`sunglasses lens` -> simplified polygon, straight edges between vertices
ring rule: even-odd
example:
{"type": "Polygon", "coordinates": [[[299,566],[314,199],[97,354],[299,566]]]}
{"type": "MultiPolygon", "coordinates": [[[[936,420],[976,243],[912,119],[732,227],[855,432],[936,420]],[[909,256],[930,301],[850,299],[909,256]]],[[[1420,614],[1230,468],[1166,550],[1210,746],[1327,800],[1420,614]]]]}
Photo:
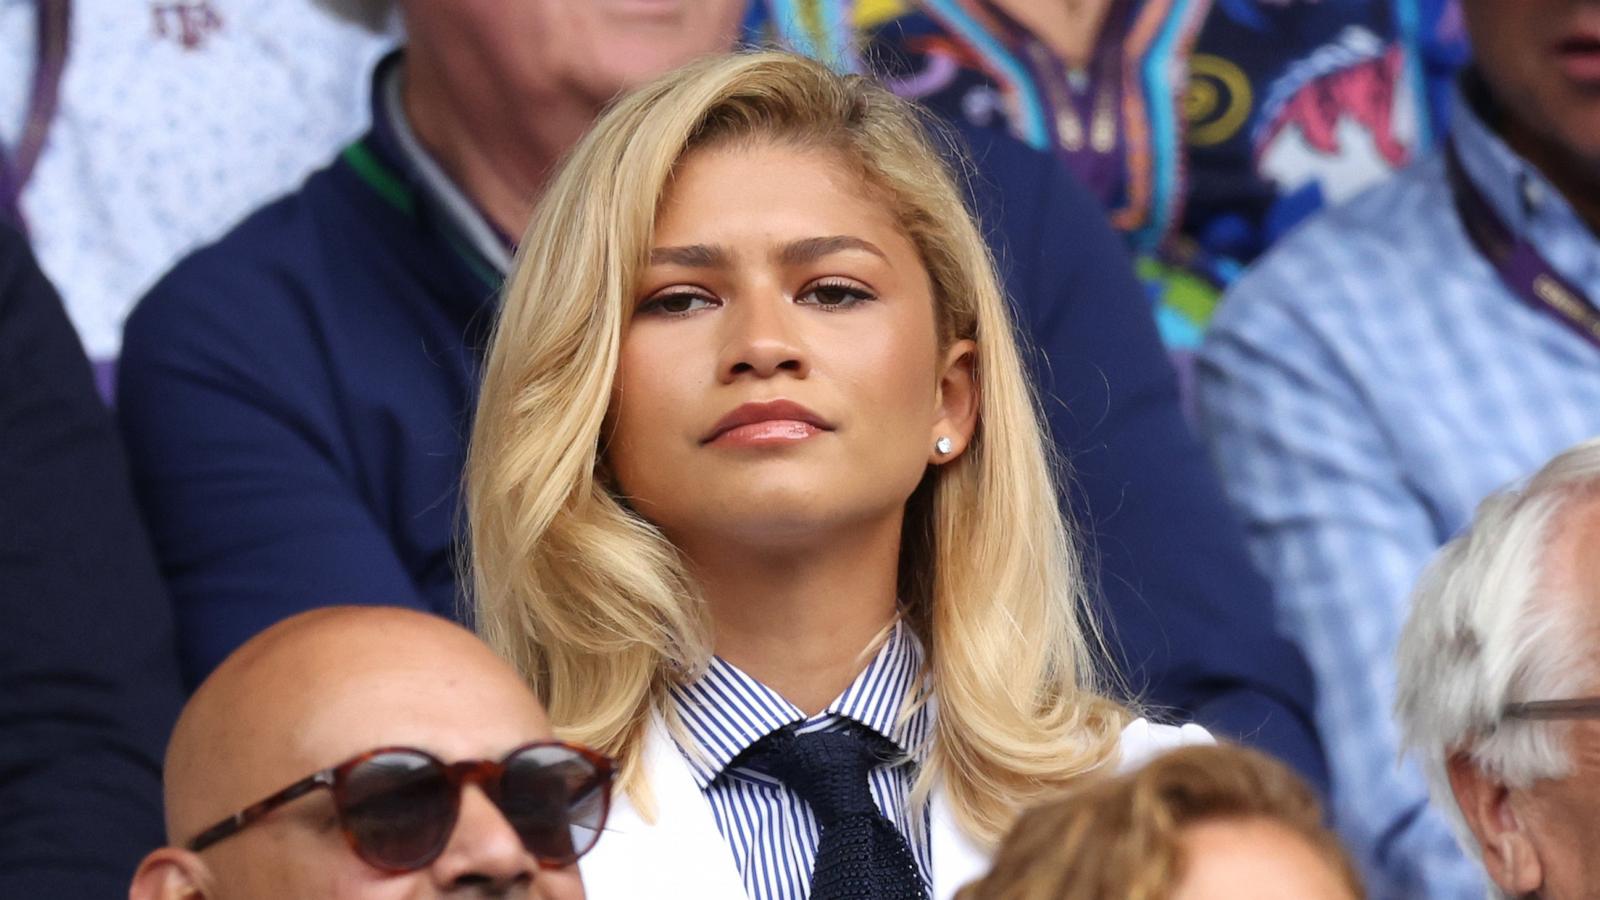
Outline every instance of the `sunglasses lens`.
{"type": "Polygon", "coordinates": [[[602,772],[582,754],[562,746],[535,746],[514,754],[506,763],[499,798],[500,807],[530,853],[549,865],[569,865],[593,847],[598,838],[609,806],[610,772],[602,772]]]}
{"type": "Polygon", "coordinates": [[[409,871],[427,866],[443,850],[453,828],[457,810],[455,791],[436,762],[421,753],[399,751],[382,753],[356,766],[346,777],[340,800],[342,821],[361,857],[375,867],[395,871],[409,871]]]}

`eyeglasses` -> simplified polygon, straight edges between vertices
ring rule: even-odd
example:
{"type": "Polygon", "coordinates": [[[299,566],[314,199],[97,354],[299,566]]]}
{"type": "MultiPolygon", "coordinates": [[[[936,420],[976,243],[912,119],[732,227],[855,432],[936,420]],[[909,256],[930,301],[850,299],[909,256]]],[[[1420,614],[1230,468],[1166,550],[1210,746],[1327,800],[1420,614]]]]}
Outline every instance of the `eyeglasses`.
{"type": "Polygon", "coordinates": [[[1600,718],[1600,696],[1561,700],[1535,701],[1509,704],[1503,708],[1502,715],[1506,718],[1528,720],[1552,720],[1600,718]]]}
{"type": "Polygon", "coordinates": [[[499,761],[475,760],[445,763],[425,751],[404,746],[374,749],[297,782],[201,832],[187,846],[197,852],[233,835],[275,809],[318,789],[331,789],[341,829],[354,852],[369,865],[394,874],[428,867],[444,850],[457,821],[464,786],[476,783],[502,813],[542,868],[558,868],[572,864],[595,845],[608,814],[615,764],[610,758],[578,745],[549,741],[518,746],[499,761]]]}

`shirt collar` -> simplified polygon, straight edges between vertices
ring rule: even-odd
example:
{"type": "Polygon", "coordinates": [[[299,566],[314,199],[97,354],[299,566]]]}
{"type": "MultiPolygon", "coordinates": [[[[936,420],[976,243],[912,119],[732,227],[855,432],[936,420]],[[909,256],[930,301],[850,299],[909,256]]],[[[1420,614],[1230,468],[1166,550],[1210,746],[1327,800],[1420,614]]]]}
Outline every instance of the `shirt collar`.
{"type": "Polygon", "coordinates": [[[919,763],[925,756],[931,725],[930,707],[925,704],[903,720],[899,713],[920,683],[923,656],[920,644],[904,622],[897,622],[871,661],[853,682],[819,714],[808,718],[803,711],[726,660],[715,656],[706,672],[688,684],[673,686],[668,699],[683,727],[683,736],[692,746],[680,746],[702,791],[708,788],[737,756],[768,734],[789,725],[820,723],[839,718],[849,719],[892,741],[898,749],[919,763]]]}
{"type": "Polygon", "coordinates": [[[494,226],[482,211],[445,172],[416,136],[406,115],[402,98],[403,51],[397,51],[381,62],[374,79],[374,128],[400,159],[430,202],[441,211],[458,238],[502,278],[510,271],[513,243],[494,226]]]}
{"type": "Polygon", "coordinates": [[[1525,235],[1536,226],[1545,223],[1558,228],[1583,227],[1569,204],[1541,172],[1514,152],[1496,132],[1491,121],[1497,114],[1480,76],[1468,69],[1458,81],[1453,99],[1450,139],[1467,175],[1508,227],[1517,235],[1525,235]]]}

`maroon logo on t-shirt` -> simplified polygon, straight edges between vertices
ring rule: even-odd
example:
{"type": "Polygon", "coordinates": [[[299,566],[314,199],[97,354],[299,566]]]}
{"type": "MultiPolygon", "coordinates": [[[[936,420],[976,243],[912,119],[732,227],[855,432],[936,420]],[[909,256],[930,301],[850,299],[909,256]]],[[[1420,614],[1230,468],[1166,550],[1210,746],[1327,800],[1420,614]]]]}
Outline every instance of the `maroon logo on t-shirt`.
{"type": "Polygon", "coordinates": [[[224,22],[208,0],[183,0],[183,2],[158,2],[151,5],[155,36],[159,39],[174,40],[187,50],[198,49],[209,36],[221,30],[224,22]]]}

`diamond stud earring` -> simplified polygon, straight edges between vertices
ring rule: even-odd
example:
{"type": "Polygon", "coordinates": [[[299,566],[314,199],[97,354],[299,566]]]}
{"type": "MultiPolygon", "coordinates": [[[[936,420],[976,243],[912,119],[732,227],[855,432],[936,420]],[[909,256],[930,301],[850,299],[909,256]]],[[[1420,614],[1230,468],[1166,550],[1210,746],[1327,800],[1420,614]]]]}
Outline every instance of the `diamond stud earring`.
{"type": "Polygon", "coordinates": [[[953,449],[953,443],[949,437],[941,436],[936,440],[935,447],[936,451],[941,455],[947,455],[951,453],[953,449]]]}

